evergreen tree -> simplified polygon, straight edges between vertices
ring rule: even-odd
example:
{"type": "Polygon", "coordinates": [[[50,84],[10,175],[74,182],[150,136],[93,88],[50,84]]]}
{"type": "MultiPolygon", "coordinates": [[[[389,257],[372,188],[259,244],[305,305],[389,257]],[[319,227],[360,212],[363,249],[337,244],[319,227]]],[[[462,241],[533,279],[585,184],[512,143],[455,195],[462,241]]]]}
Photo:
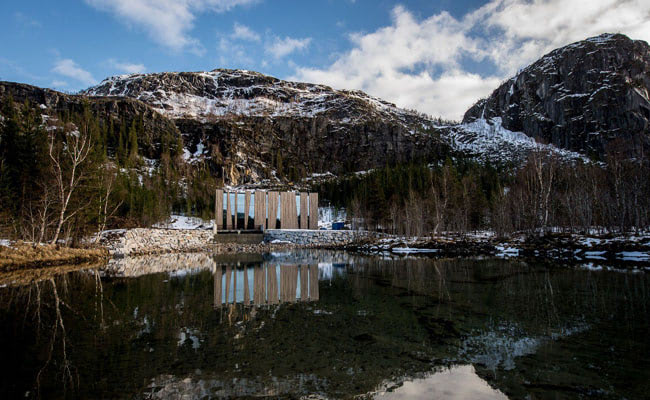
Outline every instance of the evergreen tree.
{"type": "Polygon", "coordinates": [[[134,119],[129,130],[128,136],[129,146],[128,158],[131,163],[135,162],[138,156],[138,132],[136,123],[136,119],[134,119]]]}

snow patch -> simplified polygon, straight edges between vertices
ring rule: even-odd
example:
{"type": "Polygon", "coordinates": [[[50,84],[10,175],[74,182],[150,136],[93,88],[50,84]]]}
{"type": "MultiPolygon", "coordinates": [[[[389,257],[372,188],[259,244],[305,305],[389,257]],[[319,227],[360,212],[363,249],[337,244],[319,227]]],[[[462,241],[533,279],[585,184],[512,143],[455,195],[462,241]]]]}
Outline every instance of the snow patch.
{"type": "Polygon", "coordinates": [[[506,161],[511,160],[513,154],[523,154],[537,150],[543,150],[557,154],[564,159],[585,159],[582,155],[550,145],[537,143],[534,139],[521,132],[514,132],[504,128],[500,117],[495,117],[489,120],[480,118],[470,123],[463,124],[449,131],[449,138],[454,150],[475,155],[481,155],[493,161],[506,161]]]}
{"type": "Polygon", "coordinates": [[[395,247],[390,250],[394,253],[401,253],[405,254],[414,253],[434,253],[439,252],[439,249],[422,248],[400,247],[395,247]]]}
{"type": "Polygon", "coordinates": [[[650,261],[650,254],[646,252],[634,251],[628,251],[626,252],[621,252],[617,254],[617,258],[619,258],[625,261],[646,262],[650,261]]]}
{"type": "Polygon", "coordinates": [[[206,221],[199,218],[180,215],[171,215],[167,221],[158,223],[153,225],[154,228],[175,229],[211,229],[213,226],[213,220],[206,221]]]}

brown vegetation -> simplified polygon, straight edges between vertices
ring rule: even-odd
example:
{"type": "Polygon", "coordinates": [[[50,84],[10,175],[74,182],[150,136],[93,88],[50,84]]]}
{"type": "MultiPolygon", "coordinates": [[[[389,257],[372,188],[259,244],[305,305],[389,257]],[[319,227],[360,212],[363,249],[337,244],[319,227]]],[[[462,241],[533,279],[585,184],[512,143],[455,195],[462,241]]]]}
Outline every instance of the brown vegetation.
{"type": "Polygon", "coordinates": [[[34,244],[22,242],[16,242],[10,247],[4,246],[0,246],[0,271],[10,271],[18,269],[85,263],[104,259],[108,257],[108,253],[106,249],[102,248],[72,248],[49,244],[34,244]]]}
{"type": "Polygon", "coordinates": [[[61,265],[43,268],[35,268],[17,269],[9,271],[2,270],[0,273],[0,286],[15,287],[29,285],[34,283],[41,282],[63,275],[70,272],[82,270],[96,270],[105,265],[105,262],[90,262],[86,263],[71,265],[61,265]]]}

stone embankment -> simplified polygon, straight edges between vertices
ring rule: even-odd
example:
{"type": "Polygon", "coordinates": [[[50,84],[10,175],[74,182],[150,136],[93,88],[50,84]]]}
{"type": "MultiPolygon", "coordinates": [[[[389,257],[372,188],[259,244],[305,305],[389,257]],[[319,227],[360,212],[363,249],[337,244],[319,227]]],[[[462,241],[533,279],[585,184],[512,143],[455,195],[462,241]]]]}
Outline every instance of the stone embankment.
{"type": "Polygon", "coordinates": [[[135,228],[137,229],[109,231],[103,234],[101,242],[108,249],[109,253],[112,257],[119,257],[141,255],[170,253],[175,252],[190,252],[195,251],[210,250],[214,247],[212,230],[186,229],[166,229],[144,228],[135,228]]]}
{"type": "Polygon", "coordinates": [[[342,247],[361,240],[367,240],[377,238],[378,234],[370,232],[347,231],[305,230],[268,230],[264,232],[264,242],[257,244],[225,243],[215,243],[212,230],[188,229],[135,228],[137,229],[108,231],[103,234],[101,242],[108,250],[110,255],[115,258],[130,256],[172,253],[208,251],[219,253],[225,253],[241,251],[262,252],[284,247],[342,247]]]}
{"type": "Polygon", "coordinates": [[[364,241],[381,237],[382,235],[374,232],[362,231],[336,230],[284,230],[274,229],[264,231],[264,241],[268,243],[291,243],[299,246],[322,247],[339,247],[360,241],[364,241]]]}

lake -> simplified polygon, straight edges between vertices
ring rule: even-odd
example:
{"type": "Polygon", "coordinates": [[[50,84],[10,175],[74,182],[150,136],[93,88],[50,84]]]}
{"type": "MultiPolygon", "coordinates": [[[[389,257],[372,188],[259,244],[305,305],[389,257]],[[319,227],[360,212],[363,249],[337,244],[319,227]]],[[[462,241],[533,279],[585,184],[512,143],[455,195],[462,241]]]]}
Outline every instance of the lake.
{"type": "Polygon", "coordinates": [[[63,268],[5,276],[0,279],[0,343],[2,368],[0,398],[231,398],[236,397],[426,399],[588,398],[619,399],[647,398],[650,388],[650,280],[647,273],[592,271],[503,259],[362,256],[343,252],[297,250],[282,253],[215,256],[208,254],[181,254],[122,259],[73,271],[63,268]]]}

